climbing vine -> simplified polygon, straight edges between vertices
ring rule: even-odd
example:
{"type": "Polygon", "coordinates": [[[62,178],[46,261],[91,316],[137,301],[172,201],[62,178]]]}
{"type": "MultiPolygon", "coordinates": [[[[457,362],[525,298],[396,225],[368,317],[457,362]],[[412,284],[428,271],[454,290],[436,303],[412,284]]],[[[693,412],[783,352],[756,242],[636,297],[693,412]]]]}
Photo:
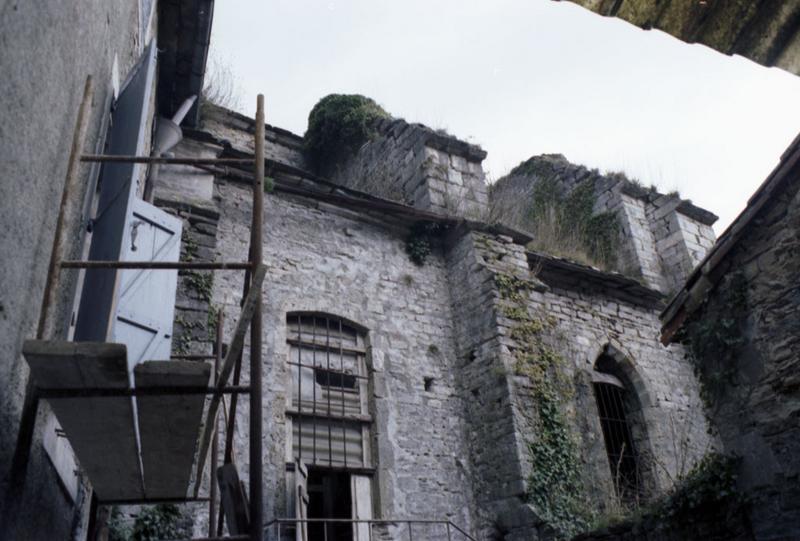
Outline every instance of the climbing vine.
{"type": "Polygon", "coordinates": [[[685,325],[678,337],[689,349],[695,372],[700,382],[701,397],[708,411],[713,411],[713,399],[721,393],[725,387],[731,384],[735,380],[737,353],[745,341],[742,327],[747,315],[747,283],[742,271],[732,273],[718,287],[722,294],[716,296],[717,301],[712,304],[707,301],[705,307],[697,311],[702,316],[696,317],[685,325]]]}
{"type": "Polygon", "coordinates": [[[529,482],[528,498],[546,522],[563,538],[568,538],[583,530],[588,523],[587,507],[580,476],[580,460],[578,446],[564,412],[565,403],[573,396],[572,386],[566,374],[564,358],[549,346],[544,338],[545,330],[554,330],[555,322],[552,318],[532,316],[527,301],[530,285],[529,281],[505,274],[496,274],[494,280],[503,300],[501,313],[512,322],[510,335],[516,344],[513,354],[515,358],[514,373],[526,376],[530,382],[535,409],[533,420],[535,435],[528,444],[532,466],[529,482]]]}
{"type": "Polygon", "coordinates": [[[187,271],[185,274],[187,288],[193,290],[198,294],[199,298],[207,302],[211,300],[213,284],[213,274],[209,272],[187,271]]]}

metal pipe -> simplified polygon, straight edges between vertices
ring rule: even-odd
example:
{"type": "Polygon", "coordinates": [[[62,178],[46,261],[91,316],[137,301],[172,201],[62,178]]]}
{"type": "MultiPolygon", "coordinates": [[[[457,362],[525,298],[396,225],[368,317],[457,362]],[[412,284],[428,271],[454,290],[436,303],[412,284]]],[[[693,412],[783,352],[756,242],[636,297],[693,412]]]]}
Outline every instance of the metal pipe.
{"type": "Polygon", "coordinates": [[[202,270],[243,270],[251,268],[251,262],[190,262],[180,261],[176,262],[156,261],[132,261],[100,260],[88,261],[66,260],[59,263],[62,269],[68,268],[73,269],[138,269],[177,270],[193,269],[202,270]]]}
{"type": "MultiPolygon", "coordinates": [[[[250,381],[251,387],[250,404],[249,465],[251,541],[263,541],[263,503],[262,410],[262,300],[259,296],[251,323],[250,381]]],[[[264,114],[264,96],[260,93],[257,98],[257,106],[255,132],[255,159],[253,192],[253,210],[251,236],[252,268],[263,263],[263,200],[265,127],[264,114]]],[[[261,291],[261,283],[252,285],[261,291]]]]}
{"type": "Polygon", "coordinates": [[[86,397],[115,397],[196,395],[210,395],[219,396],[225,394],[239,394],[252,392],[250,386],[199,387],[193,386],[179,387],[173,386],[155,386],[144,388],[140,387],[134,388],[91,388],[93,387],[66,389],[38,389],[39,396],[44,399],[56,399],[86,397]]]}
{"type": "MultiPolygon", "coordinates": [[[[37,339],[44,339],[52,334],[53,309],[59,288],[58,263],[64,255],[65,247],[64,231],[68,215],[72,214],[73,193],[78,186],[79,168],[79,157],[83,147],[89,119],[93,92],[93,80],[90,74],[86,79],[76,121],[64,185],[62,191],[55,232],[43,294],[36,334],[37,339]]],[[[25,390],[18,433],[7,486],[7,494],[12,495],[0,521],[5,526],[1,530],[8,531],[9,521],[16,520],[17,510],[22,500],[30,452],[34,435],[39,403],[39,399],[33,378],[29,375],[25,390]]]]}
{"type": "Polygon", "coordinates": [[[400,526],[405,523],[408,528],[412,525],[440,525],[446,528],[450,536],[454,530],[459,533],[466,539],[473,541],[477,541],[471,535],[449,520],[433,519],[363,519],[341,518],[308,518],[304,519],[296,518],[276,518],[265,524],[264,529],[269,528],[274,525],[280,526],[282,524],[306,524],[315,523],[330,524],[328,523],[369,524],[371,529],[375,525],[389,525],[400,526]]]}
{"type": "Polygon", "coordinates": [[[246,535],[230,535],[226,537],[193,537],[190,539],[171,539],[168,541],[246,541],[251,538],[246,535]]]}
{"type": "Polygon", "coordinates": [[[176,504],[185,503],[190,503],[205,502],[210,499],[206,497],[173,497],[171,498],[149,498],[115,499],[99,500],[98,502],[100,506],[119,505],[152,505],[166,503],[176,504]]]}
{"type": "Polygon", "coordinates": [[[249,165],[253,164],[254,160],[249,158],[179,158],[148,156],[131,156],[109,155],[99,155],[87,154],[80,157],[80,162],[101,162],[124,163],[166,164],[181,165],[202,165],[206,164],[210,165],[219,164],[242,165],[249,165]]]}

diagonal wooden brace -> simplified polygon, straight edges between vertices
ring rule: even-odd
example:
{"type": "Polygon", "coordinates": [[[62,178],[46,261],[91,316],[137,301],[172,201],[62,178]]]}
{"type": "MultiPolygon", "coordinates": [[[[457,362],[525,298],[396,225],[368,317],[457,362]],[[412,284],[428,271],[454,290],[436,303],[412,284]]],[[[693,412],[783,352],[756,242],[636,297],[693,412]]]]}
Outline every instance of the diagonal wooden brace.
{"type": "MultiPolygon", "coordinates": [[[[225,357],[219,376],[215,383],[217,387],[225,386],[232,372],[236,361],[243,349],[245,336],[256,308],[261,301],[262,284],[266,273],[266,268],[263,262],[258,265],[253,274],[248,292],[231,342],[225,357]]],[[[195,498],[199,493],[203,471],[213,432],[214,424],[222,395],[218,394],[211,398],[200,438],[200,443],[194,491],[195,498]]]]}

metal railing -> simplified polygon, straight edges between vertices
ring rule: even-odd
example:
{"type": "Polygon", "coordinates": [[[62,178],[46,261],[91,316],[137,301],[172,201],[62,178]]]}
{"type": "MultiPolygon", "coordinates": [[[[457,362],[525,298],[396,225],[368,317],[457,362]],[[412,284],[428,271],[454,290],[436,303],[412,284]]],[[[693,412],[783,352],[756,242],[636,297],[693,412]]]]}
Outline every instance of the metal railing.
{"type": "Polygon", "coordinates": [[[300,519],[296,518],[277,518],[267,523],[264,528],[264,540],[277,541],[303,539],[297,535],[297,528],[306,528],[306,541],[336,541],[343,538],[341,530],[333,531],[336,525],[348,525],[352,531],[344,534],[349,540],[358,541],[417,541],[445,540],[450,541],[477,541],[468,533],[448,520],[424,519],[371,519],[315,518],[300,519]]]}

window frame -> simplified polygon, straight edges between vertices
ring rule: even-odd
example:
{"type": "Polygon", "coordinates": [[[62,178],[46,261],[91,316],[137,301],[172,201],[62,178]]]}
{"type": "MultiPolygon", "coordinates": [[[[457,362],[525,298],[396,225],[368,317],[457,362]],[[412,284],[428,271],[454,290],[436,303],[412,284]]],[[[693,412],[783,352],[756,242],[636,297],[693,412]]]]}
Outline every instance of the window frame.
{"type": "Polygon", "coordinates": [[[322,469],[339,470],[371,475],[374,471],[372,455],[372,427],[373,419],[368,398],[371,384],[371,370],[367,360],[366,329],[339,316],[320,312],[288,312],[286,316],[286,343],[289,348],[287,357],[289,391],[286,397],[286,457],[287,467],[293,467],[294,460],[301,460],[310,467],[322,469]],[[355,389],[319,384],[317,380],[320,371],[332,374],[342,374],[356,379],[355,389]],[[348,463],[347,430],[355,427],[360,427],[360,459],[356,464],[348,463]],[[306,421],[315,425],[311,456],[305,456],[303,425],[306,421]],[[334,430],[342,432],[341,460],[337,460],[332,451],[334,430]],[[316,450],[319,437],[329,439],[327,456],[320,457],[316,450]],[[311,408],[307,403],[302,387],[308,383],[314,384],[314,394],[311,408]],[[329,392],[328,397],[339,395],[336,401],[327,402],[327,408],[317,406],[323,400],[318,388],[329,392]],[[357,397],[359,413],[343,411],[352,397],[357,397]],[[329,427],[328,434],[317,435],[319,425],[329,427]],[[325,355],[327,363],[317,364],[317,354],[325,355]],[[345,356],[350,358],[355,367],[346,367],[345,356]],[[310,363],[302,357],[310,351],[312,358],[310,363]],[[331,356],[338,356],[334,364],[330,364],[331,356]],[[314,331],[303,332],[306,325],[314,331]],[[325,334],[317,333],[319,329],[325,330],[325,334]]]}

